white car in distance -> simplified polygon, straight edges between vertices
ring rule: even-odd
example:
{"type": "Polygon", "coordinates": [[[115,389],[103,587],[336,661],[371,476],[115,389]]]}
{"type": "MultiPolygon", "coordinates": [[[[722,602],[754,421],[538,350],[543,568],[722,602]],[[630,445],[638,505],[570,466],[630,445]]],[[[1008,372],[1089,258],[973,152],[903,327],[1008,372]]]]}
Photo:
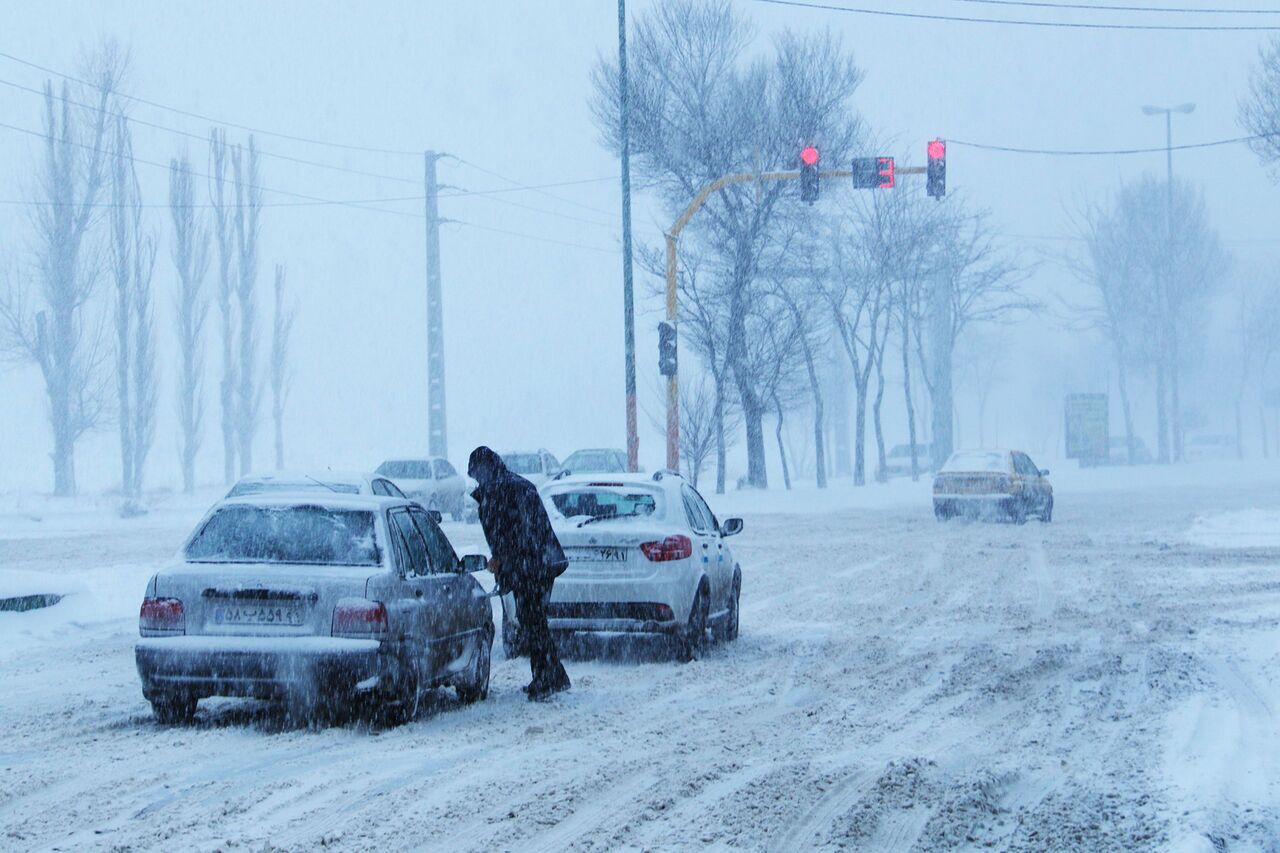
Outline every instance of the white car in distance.
{"type": "Polygon", "coordinates": [[[406,496],[419,502],[428,509],[451,514],[454,521],[462,521],[474,512],[474,503],[468,501],[468,482],[447,459],[438,456],[416,459],[396,459],[384,461],[376,470],[377,474],[393,481],[406,496]]]}
{"type": "MultiPolygon", "coordinates": [[[[662,471],[650,476],[635,474],[568,476],[547,485],[540,491],[551,515],[553,527],[570,563],[566,571],[556,580],[548,606],[549,627],[556,633],[629,633],[665,635],[673,639],[679,660],[693,660],[704,646],[709,632],[716,640],[731,641],[738,637],[741,570],[726,540],[743,529],[742,519],[731,518],[720,524],[700,494],[678,474],[662,471]]],[[[502,598],[504,647],[508,656],[525,653],[513,599],[509,594],[502,598]]]]}
{"type": "Polygon", "coordinates": [[[543,448],[535,451],[506,451],[499,454],[509,470],[525,478],[535,485],[540,487],[562,471],[563,467],[551,453],[543,448]]]}

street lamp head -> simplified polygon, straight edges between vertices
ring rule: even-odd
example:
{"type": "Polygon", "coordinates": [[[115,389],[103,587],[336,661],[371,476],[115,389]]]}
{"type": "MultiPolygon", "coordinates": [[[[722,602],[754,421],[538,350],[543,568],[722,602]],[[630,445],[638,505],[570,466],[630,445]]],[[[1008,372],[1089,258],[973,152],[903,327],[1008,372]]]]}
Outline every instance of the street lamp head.
{"type": "Polygon", "coordinates": [[[1160,114],[1166,112],[1162,108],[1146,105],[1145,104],[1142,108],[1143,113],[1150,116],[1160,114]]]}
{"type": "Polygon", "coordinates": [[[1185,103],[1173,108],[1173,110],[1180,113],[1190,113],[1194,111],[1195,107],[1195,103],[1185,103]]]}

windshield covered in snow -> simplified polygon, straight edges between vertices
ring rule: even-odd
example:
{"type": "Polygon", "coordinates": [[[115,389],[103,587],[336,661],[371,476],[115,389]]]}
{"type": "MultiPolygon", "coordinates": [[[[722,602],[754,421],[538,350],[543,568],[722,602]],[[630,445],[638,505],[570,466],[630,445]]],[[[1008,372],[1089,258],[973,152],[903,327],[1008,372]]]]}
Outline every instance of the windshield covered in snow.
{"type": "Polygon", "coordinates": [[[240,482],[228,493],[227,497],[236,497],[250,495],[272,493],[314,492],[318,491],[325,492],[349,494],[359,494],[361,489],[358,485],[347,483],[333,483],[318,481],[268,482],[260,481],[240,482]]]}
{"type": "Polygon", "coordinates": [[[409,479],[432,479],[430,460],[395,460],[384,462],[376,469],[376,473],[385,477],[409,479]]]}
{"type": "Polygon", "coordinates": [[[523,475],[543,473],[541,458],[538,454],[517,454],[502,455],[503,461],[511,472],[523,475]]]}
{"type": "Polygon", "coordinates": [[[374,533],[374,514],[366,510],[343,510],[312,506],[278,507],[228,506],[219,510],[209,519],[186,548],[187,562],[234,563],[265,563],[370,566],[380,565],[381,560],[374,533]]]}
{"type": "Polygon", "coordinates": [[[660,495],[653,491],[628,488],[590,486],[553,492],[549,497],[558,513],[567,518],[587,517],[604,519],[618,517],[658,517],[661,506],[660,495]]]}
{"type": "Polygon", "coordinates": [[[977,472],[1008,473],[1009,467],[1008,456],[1005,452],[993,451],[965,451],[953,454],[942,468],[942,472],[977,472]]]}

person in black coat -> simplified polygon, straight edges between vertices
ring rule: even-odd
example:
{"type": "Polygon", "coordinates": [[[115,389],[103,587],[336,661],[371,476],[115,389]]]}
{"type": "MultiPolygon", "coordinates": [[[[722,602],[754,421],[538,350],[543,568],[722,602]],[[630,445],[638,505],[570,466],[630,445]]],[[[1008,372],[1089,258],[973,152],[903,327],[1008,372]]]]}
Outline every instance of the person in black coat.
{"type": "Polygon", "coordinates": [[[480,521],[492,555],[489,564],[499,591],[514,593],[518,618],[529,651],[532,680],[526,690],[531,701],[570,688],[570,680],[558,656],[548,623],[546,609],[554,581],[568,564],[536,487],[526,479],[509,470],[499,455],[486,446],[475,448],[469,458],[468,473],[479,485],[472,495],[477,502],[480,521]]]}

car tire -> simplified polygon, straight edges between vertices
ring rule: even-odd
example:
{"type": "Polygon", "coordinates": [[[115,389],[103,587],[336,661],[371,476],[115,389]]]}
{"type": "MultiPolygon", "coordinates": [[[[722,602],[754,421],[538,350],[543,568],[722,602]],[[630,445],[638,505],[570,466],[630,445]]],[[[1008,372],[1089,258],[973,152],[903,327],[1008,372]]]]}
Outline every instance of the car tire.
{"type": "Polygon", "coordinates": [[[502,641],[504,656],[508,660],[526,656],[528,653],[518,625],[512,625],[504,621],[503,626],[502,641]]]}
{"type": "Polygon", "coordinates": [[[454,685],[459,701],[464,704],[471,704],[486,699],[488,695],[490,678],[492,645],[492,631],[486,631],[479,652],[475,657],[472,670],[464,680],[454,685]]]}
{"type": "Polygon", "coordinates": [[[685,663],[695,660],[705,648],[709,616],[709,598],[705,583],[699,586],[690,610],[689,621],[677,639],[676,653],[678,661],[685,663]]]}
{"type": "Polygon", "coordinates": [[[1027,517],[1026,505],[1020,500],[1016,500],[1011,503],[1009,510],[1009,518],[1012,523],[1020,525],[1025,524],[1027,517]]]}
{"type": "Polygon", "coordinates": [[[157,721],[164,725],[176,725],[190,723],[194,718],[199,698],[188,694],[180,693],[163,693],[154,695],[148,697],[157,721]]]}
{"type": "Polygon", "coordinates": [[[1054,503],[1052,496],[1047,501],[1039,516],[1042,523],[1051,523],[1052,518],[1054,503]]]}
{"type": "Polygon", "coordinates": [[[943,522],[950,520],[952,518],[953,514],[949,508],[942,504],[935,504],[934,508],[935,512],[935,516],[938,521],[943,522]]]}
{"type": "Polygon", "coordinates": [[[731,642],[737,640],[739,633],[741,575],[735,572],[731,592],[728,610],[725,616],[714,632],[717,642],[731,642]]]}

